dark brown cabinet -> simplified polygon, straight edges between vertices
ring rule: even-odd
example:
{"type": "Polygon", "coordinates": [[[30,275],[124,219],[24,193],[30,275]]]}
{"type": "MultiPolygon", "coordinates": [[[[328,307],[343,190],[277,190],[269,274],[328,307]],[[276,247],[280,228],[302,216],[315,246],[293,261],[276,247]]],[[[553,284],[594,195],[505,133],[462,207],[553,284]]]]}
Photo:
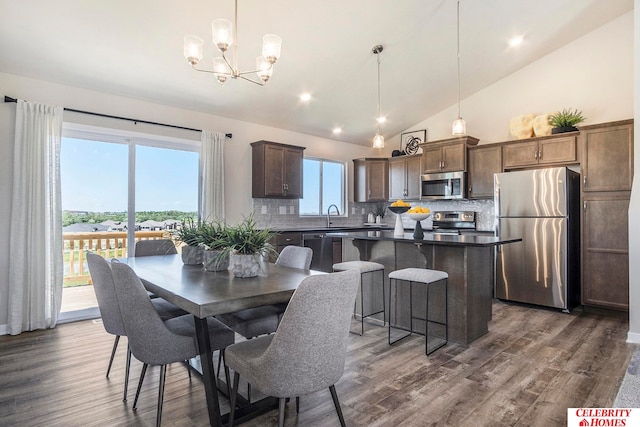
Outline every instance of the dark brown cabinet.
{"type": "Polygon", "coordinates": [[[421,195],[421,188],[420,179],[422,154],[407,156],[400,156],[389,159],[389,200],[405,199],[408,200],[419,200],[421,195]]]}
{"type": "Polygon", "coordinates": [[[589,198],[583,202],[583,211],[582,298],[583,304],[617,309],[628,309],[629,303],[629,267],[628,244],[628,218],[629,198],[624,196],[614,196],[601,194],[589,198]]]}
{"type": "Polygon", "coordinates": [[[580,130],[580,139],[582,154],[581,168],[582,176],[582,200],[583,206],[582,227],[582,302],[586,305],[627,310],[629,306],[628,214],[633,171],[633,120],[586,127],[580,130]]]}
{"type": "Polygon", "coordinates": [[[478,139],[468,135],[466,136],[419,144],[423,151],[422,166],[423,173],[437,173],[442,172],[467,171],[467,148],[478,144],[478,139]]]}
{"type": "Polygon", "coordinates": [[[282,198],[297,199],[303,197],[303,152],[305,148],[267,141],[252,142],[252,198],[282,198]]]}
{"type": "Polygon", "coordinates": [[[628,123],[612,126],[581,129],[581,135],[584,157],[582,165],[583,192],[612,191],[631,191],[633,172],[633,124],[628,123]]]}
{"type": "Polygon", "coordinates": [[[455,171],[461,171],[466,169],[466,144],[463,142],[459,143],[439,143],[431,145],[429,144],[423,145],[423,171],[426,173],[433,173],[455,171]]]}
{"type": "Polygon", "coordinates": [[[502,147],[489,145],[487,146],[478,146],[469,148],[468,153],[468,197],[472,199],[494,198],[494,174],[502,172],[502,147]]]}
{"type": "Polygon", "coordinates": [[[572,134],[571,136],[558,136],[534,138],[523,141],[511,142],[503,145],[503,155],[504,169],[522,168],[562,164],[574,164],[578,162],[577,140],[577,136],[572,134]]]}
{"type": "Polygon", "coordinates": [[[354,201],[359,202],[383,202],[388,200],[389,190],[388,191],[389,181],[389,163],[387,158],[364,158],[362,159],[354,159],[354,201]]]}

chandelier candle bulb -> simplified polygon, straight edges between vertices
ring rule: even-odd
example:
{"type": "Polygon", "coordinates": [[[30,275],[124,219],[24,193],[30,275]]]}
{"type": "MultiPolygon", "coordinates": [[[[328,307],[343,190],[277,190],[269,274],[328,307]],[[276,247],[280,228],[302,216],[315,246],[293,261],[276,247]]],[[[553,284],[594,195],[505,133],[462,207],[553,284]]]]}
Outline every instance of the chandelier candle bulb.
{"type": "Polygon", "coordinates": [[[211,22],[213,42],[221,52],[225,52],[228,48],[233,42],[232,23],[225,19],[217,19],[211,22]]]}
{"type": "Polygon", "coordinates": [[[265,84],[269,79],[273,72],[272,63],[268,59],[263,56],[258,56],[256,59],[256,67],[258,71],[256,73],[261,79],[265,84]]]}
{"type": "Polygon", "coordinates": [[[266,60],[272,64],[275,63],[280,56],[281,52],[282,39],[278,36],[274,34],[267,34],[263,36],[263,40],[262,55],[266,60]]]}
{"type": "Polygon", "coordinates": [[[184,37],[184,55],[189,62],[193,65],[197,64],[201,60],[203,56],[203,41],[201,38],[194,35],[188,35],[184,37]]]}

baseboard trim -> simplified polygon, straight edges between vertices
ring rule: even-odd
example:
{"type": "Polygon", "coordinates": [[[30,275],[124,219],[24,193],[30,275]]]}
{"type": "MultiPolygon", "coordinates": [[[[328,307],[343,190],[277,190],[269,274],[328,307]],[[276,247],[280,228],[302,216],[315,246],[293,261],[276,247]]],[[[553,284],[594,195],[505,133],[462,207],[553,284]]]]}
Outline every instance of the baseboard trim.
{"type": "Polygon", "coordinates": [[[61,324],[78,321],[99,318],[100,314],[98,307],[92,307],[90,308],[68,312],[64,312],[59,315],[57,324],[61,324]]]}
{"type": "Polygon", "coordinates": [[[640,333],[630,332],[628,332],[627,337],[627,343],[638,344],[640,344],[640,333]]]}

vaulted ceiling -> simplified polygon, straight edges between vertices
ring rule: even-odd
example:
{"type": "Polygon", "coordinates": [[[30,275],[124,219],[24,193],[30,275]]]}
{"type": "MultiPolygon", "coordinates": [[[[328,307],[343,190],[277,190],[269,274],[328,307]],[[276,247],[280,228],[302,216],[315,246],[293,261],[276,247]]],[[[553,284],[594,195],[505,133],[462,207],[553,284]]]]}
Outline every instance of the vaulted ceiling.
{"type": "MultiPolygon", "coordinates": [[[[382,133],[389,138],[456,103],[456,0],[238,0],[238,59],[241,70],[255,69],[255,57],[260,54],[263,33],[275,33],[283,38],[282,53],[265,88],[237,79],[222,88],[211,74],[193,72],[183,56],[183,35],[196,34],[205,40],[203,66],[208,66],[217,52],[211,42],[210,22],[216,18],[234,19],[234,0],[120,0],[98,1],[74,0],[0,0],[0,71],[48,81],[132,97],[284,129],[370,146],[376,125],[376,58],[370,49],[381,43],[381,108],[388,121],[382,125],[382,133]],[[311,101],[303,104],[298,97],[304,91],[311,93],[311,101]],[[344,129],[338,137],[331,132],[336,125],[344,129]]],[[[633,9],[633,0],[460,0],[461,93],[464,98],[633,9]],[[509,47],[508,40],[521,35],[524,42],[517,48],[509,47]]]]}

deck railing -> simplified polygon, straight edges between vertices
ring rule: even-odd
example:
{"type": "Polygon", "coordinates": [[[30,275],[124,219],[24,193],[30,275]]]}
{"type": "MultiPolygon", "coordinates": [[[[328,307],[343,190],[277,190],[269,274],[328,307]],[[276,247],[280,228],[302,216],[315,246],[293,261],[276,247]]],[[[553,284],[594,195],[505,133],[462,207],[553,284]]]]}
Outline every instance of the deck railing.
{"type": "MultiPolygon", "coordinates": [[[[91,279],[86,262],[85,251],[91,251],[100,255],[107,259],[127,257],[128,251],[127,232],[89,232],[85,233],[63,233],[64,285],[92,284],[91,279]]],[[[152,240],[169,238],[168,231],[135,231],[135,243],[140,240],[152,240]]]]}

